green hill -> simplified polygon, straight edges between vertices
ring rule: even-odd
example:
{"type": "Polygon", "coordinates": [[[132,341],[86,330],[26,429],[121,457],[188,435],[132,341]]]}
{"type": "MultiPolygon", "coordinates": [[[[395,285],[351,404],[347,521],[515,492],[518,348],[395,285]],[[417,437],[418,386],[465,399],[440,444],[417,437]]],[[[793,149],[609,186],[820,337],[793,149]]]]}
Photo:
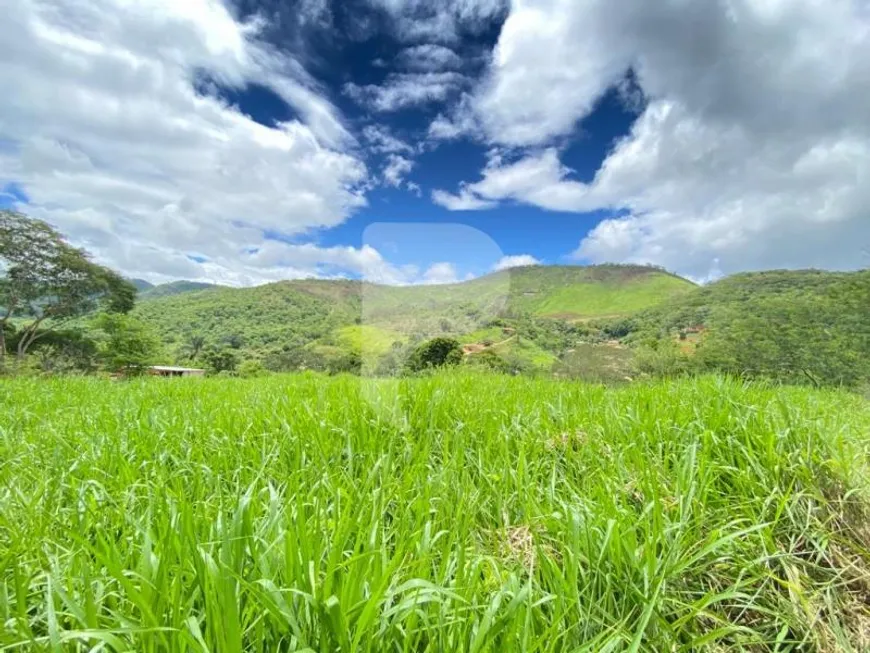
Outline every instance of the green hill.
{"type": "MultiPolygon", "coordinates": [[[[213,284],[200,282],[186,281],[177,281],[164,284],[156,285],[139,286],[134,279],[134,283],[139,290],[139,299],[150,299],[206,290],[219,287],[213,284]]],[[[148,283],[140,280],[137,280],[141,283],[148,283]]]]}
{"type": "MultiPolygon", "coordinates": [[[[391,350],[437,334],[452,334],[464,342],[477,342],[472,334],[497,319],[561,318],[567,321],[628,314],[692,290],[694,284],[655,268],[609,265],[589,267],[529,267],[500,272],[459,284],[403,287],[381,286],[355,281],[299,280],[274,283],[251,288],[231,288],[184,282],[162,285],[142,293],[135,313],[156,328],[170,350],[180,354],[189,339],[200,336],[213,345],[230,344],[246,356],[261,358],[280,356],[304,346],[310,355],[331,358],[349,353],[358,356],[378,357],[391,350]]],[[[498,352],[515,354],[539,367],[550,367],[558,352],[551,347],[537,346],[528,338],[498,352]]]]}
{"type": "Polygon", "coordinates": [[[241,358],[257,359],[274,371],[306,368],[355,371],[363,367],[389,374],[401,369],[403,360],[419,342],[437,335],[455,336],[465,347],[469,361],[493,362],[492,354],[514,371],[544,371],[591,379],[622,380],[640,371],[655,375],[714,370],[793,382],[856,385],[870,378],[870,272],[777,271],[739,274],[702,287],[655,268],[611,265],[589,267],[525,267],[451,285],[394,287],[351,281],[304,280],[280,282],[252,288],[228,288],[179,282],[144,292],[135,313],[158,330],[170,358],[182,362],[203,347],[233,347],[241,358]]]}
{"type": "Polygon", "coordinates": [[[848,273],[829,272],[814,270],[780,271],[737,274],[669,300],[629,319],[613,321],[603,326],[611,335],[622,336],[630,343],[647,345],[660,350],[658,343],[676,339],[684,353],[695,354],[691,363],[703,369],[713,369],[754,376],[774,377],[783,380],[854,385],[870,378],[870,270],[848,273]]]}
{"type": "Polygon", "coordinates": [[[155,287],[154,285],[147,281],[142,279],[133,278],[129,280],[137,290],[140,294],[155,287]]]}

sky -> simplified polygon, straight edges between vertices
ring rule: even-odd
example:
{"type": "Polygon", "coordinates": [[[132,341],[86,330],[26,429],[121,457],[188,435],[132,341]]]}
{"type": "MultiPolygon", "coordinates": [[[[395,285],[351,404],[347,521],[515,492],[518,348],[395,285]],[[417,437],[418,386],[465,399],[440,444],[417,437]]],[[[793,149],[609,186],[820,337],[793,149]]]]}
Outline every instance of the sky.
{"type": "Polygon", "coordinates": [[[349,277],[394,284],[454,282],[518,265],[622,263],[655,264],[702,283],[740,271],[780,268],[856,269],[870,266],[870,0],[215,0],[5,0],[0,30],[0,205],[48,221],[106,265],[156,284],[181,278],[242,286],[303,277],[349,277]]]}

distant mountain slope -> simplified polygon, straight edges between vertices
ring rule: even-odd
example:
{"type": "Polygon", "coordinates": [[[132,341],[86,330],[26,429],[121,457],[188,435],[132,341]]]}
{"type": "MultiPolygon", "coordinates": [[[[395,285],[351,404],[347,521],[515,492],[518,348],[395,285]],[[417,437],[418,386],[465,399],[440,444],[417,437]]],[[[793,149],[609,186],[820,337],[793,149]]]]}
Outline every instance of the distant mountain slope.
{"type": "Polygon", "coordinates": [[[148,287],[140,288],[139,299],[151,299],[211,289],[220,287],[213,284],[200,282],[186,281],[177,281],[164,284],[156,285],[148,284],[148,287]]]}
{"type": "Polygon", "coordinates": [[[681,296],[696,287],[693,283],[659,269],[650,267],[625,265],[549,267],[534,266],[511,270],[511,309],[518,312],[569,319],[576,318],[588,318],[606,315],[623,315],[654,306],[666,300],[681,296]]]}
{"type": "Polygon", "coordinates": [[[628,342],[647,344],[678,337],[682,351],[694,354],[691,364],[703,370],[725,371],[741,375],[770,377],[785,381],[854,386],[870,380],[870,270],[848,273],[806,270],[802,271],[775,271],[739,274],[690,292],[609,327],[618,331],[626,330],[628,342]]]}
{"type": "Polygon", "coordinates": [[[487,312],[491,314],[526,315],[572,319],[627,315],[656,305],[667,299],[681,295],[696,287],[693,283],[659,269],[645,266],[615,265],[593,266],[531,266],[516,268],[457,284],[433,286],[390,287],[376,286],[364,288],[364,310],[377,321],[404,321],[428,313],[437,316],[464,306],[468,311],[487,312]]]}
{"type": "Polygon", "coordinates": [[[154,288],[154,285],[147,281],[142,279],[133,279],[129,279],[129,280],[137,290],[141,293],[150,289],[154,288]]]}
{"type": "MultiPolygon", "coordinates": [[[[360,323],[379,329],[382,334],[394,334],[397,341],[412,334],[423,336],[445,332],[457,334],[472,332],[488,319],[521,314],[575,319],[600,316],[624,315],[693,289],[693,284],[657,269],[634,266],[557,267],[536,266],[501,272],[463,283],[448,285],[400,287],[381,286],[353,281],[304,280],[280,282],[252,288],[229,288],[181,281],[156,287],[141,294],[136,314],[156,326],[168,343],[177,343],[189,334],[203,335],[210,343],[231,339],[245,349],[261,352],[266,349],[293,347],[319,340],[319,346],[352,346],[364,338],[350,335],[346,328],[360,323]]],[[[387,335],[378,337],[377,350],[388,348],[387,335]]]]}
{"type": "Polygon", "coordinates": [[[250,288],[209,287],[198,292],[185,292],[160,296],[145,294],[133,313],[154,326],[167,344],[180,349],[192,335],[203,336],[207,343],[217,345],[228,341],[245,350],[261,352],[268,349],[300,346],[319,338],[337,328],[353,324],[360,319],[358,283],[349,281],[319,282],[281,282],[250,288]]]}
{"type": "Polygon", "coordinates": [[[854,272],[834,272],[815,270],[776,270],[737,274],[707,285],[694,288],[691,292],[673,297],[638,314],[635,321],[639,331],[663,331],[700,327],[725,326],[727,322],[739,317],[749,317],[760,308],[774,304],[785,306],[802,306],[820,302],[824,304],[839,304],[858,318],[863,316],[870,320],[870,270],[854,272]]]}

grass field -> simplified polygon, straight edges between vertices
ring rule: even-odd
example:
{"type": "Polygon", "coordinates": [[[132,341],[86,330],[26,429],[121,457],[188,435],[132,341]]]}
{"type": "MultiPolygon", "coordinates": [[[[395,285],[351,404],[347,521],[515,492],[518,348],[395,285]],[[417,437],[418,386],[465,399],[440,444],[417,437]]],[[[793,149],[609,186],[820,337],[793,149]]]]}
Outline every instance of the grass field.
{"type": "Polygon", "coordinates": [[[846,393],[749,385],[716,377],[614,388],[538,379],[460,374],[392,382],[303,375],[258,379],[146,380],[117,383],[96,379],[16,380],[0,382],[0,650],[43,651],[656,651],[861,651],[870,648],[870,570],[867,460],[870,420],[867,400],[846,393]]]}

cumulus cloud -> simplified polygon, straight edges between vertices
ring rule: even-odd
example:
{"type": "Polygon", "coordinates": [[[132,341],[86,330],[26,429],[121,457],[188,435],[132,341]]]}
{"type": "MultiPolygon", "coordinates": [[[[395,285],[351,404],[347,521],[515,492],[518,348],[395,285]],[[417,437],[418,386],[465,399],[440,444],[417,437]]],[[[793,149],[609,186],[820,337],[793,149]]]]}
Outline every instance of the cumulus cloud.
{"type": "Polygon", "coordinates": [[[363,127],[362,134],[368,146],[369,151],[379,154],[409,154],[415,152],[414,148],[408,143],[392,134],[388,127],[381,125],[373,125],[363,127]]]}
{"type": "Polygon", "coordinates": [[[490,143],[521,149],[523,156],[511,163],[489,162],[478,182],[462,185],[458,196],[439,195],[442,205],[513,200],[548,209],[579,212],[610,208],[617,217],[602,222],[580,245],[575,256],[588,261],[625,260],[657,263],[701,278],[716,260],[723,273],[752,268],[818,266],[844,268],[866,265],[870,228],[865,209],[870,201],[870,70],[870,14],[863,2],[816,0],[653,3],[630,0],[515,0],[501,33],[488,74],[466,109],[490,143]],[[589,185],[579,182],[559,160],[558,140],[572,133],[607,90],[621,83],[630,69],[645,101],[643,111],[628,137],[618,143],[589,185]]]}
{"type": "Polygon", "coordinates": [[[404,49],[397,57],[397,63],[406,69],[427,72],[461,69],[463,63],[461,58],[451,49],[441,45],[433,44],[424,44],[404,49]]]}
{"type": "Polygon", "coordinates": [[[541,262],[533,256],[528,254],[524,254],[520,255],[511,255],[502,257],[492,268],[493,271],[501,271],[513,268],[520,267],[541,265],[541,262]]]}
{"type": "Polygon", "coordinates": [[[451,210],[469,210],[468,207],[483,209],[496,206],[498,201],[511,200],[534,205],[544,209],[556,211],[581,211],[594,209],[594,201],[590,199],[588,186],[568,178],[572,171],[561,164],[556,150],[551,148],[539,153],[532,154],[512,163],[505,164],[500,156],[490,156],[489,162],[483,171],[483,179],[475,183],[464,185],[457,196],[437,190],[436,202],[451,210]]]}
{"type": "Polygon", "coordinates": [[[366,202],[359,188],[369,177],[364,163],[345,150],[352,141],[339,115],[297,63],[258,41],[258,23],[239,23],[219,0],[128,2],[121,0],[8,0],[0,26],[0,179],[17,183],[29,197],[28,212],[53,223],[100,258],[126,272],[144,272],[145,262],[153,275],[202,277],[204,270],[218,276],[217,265],[224,265],[226,274],[256,279],[259,273],[240,262],[239,252],[262,246],[264,230],[288,234],[337,225],[366,202]],[[243,88],[248,82],[266,86],[291,106],[299,118],[271,128],[258,124],[216,96],[198,93],[197,80],[204,76],[225,87],[243,88]],[[201,252],[211,263],[203,268],[186,257],[188,251],[201,252]]]}
{"type": "Polygon", "coordinates": [[[414,167],[414,161],[399,155],[392,154],[388,156],[383,173],[384,182],[389,186],[396,188],[400,186],[404,178],[414,167]]]}
{"type": "Polygon", "coordinates": [[[391,28],[395,37],[405,42],[454,43],[460,39],[460,32],[478,33],[487,27],[490,22],[503,14],[508,4],[508,0],[367,0],[370,6],[383,10],[391,19],[391,28]]]}
{"type": "Polygon", "coordinates": [[[426,270],[422,276],[422,283],[427,284],[447,284],[456,283],[460,280],[457,269],[454,264],[447,262],[439,262],[433,264],[426,270]]]}
{"type": "Polygon", "coordinates": [[[411,107],[417,107],[432,103],[445,101],[450,95],[469,81],[459,73],[447,71],[445,72],[408,73],[391,73],[382,84],[359,85],[352,82],[345,84],[344,93],[357,103],[375,112],[384,113],[394,112],[411,107]]]}
{"type": "Polygon", "coordinates": [[[465,189],[461,189],[458,194],[454,194],[441,190],[434,190],[432,193],[432,201],[437,204],[452,211],[474,211],[491,209],[497,206],[497,202],[480,198],[472,193],[465,189]]]}

